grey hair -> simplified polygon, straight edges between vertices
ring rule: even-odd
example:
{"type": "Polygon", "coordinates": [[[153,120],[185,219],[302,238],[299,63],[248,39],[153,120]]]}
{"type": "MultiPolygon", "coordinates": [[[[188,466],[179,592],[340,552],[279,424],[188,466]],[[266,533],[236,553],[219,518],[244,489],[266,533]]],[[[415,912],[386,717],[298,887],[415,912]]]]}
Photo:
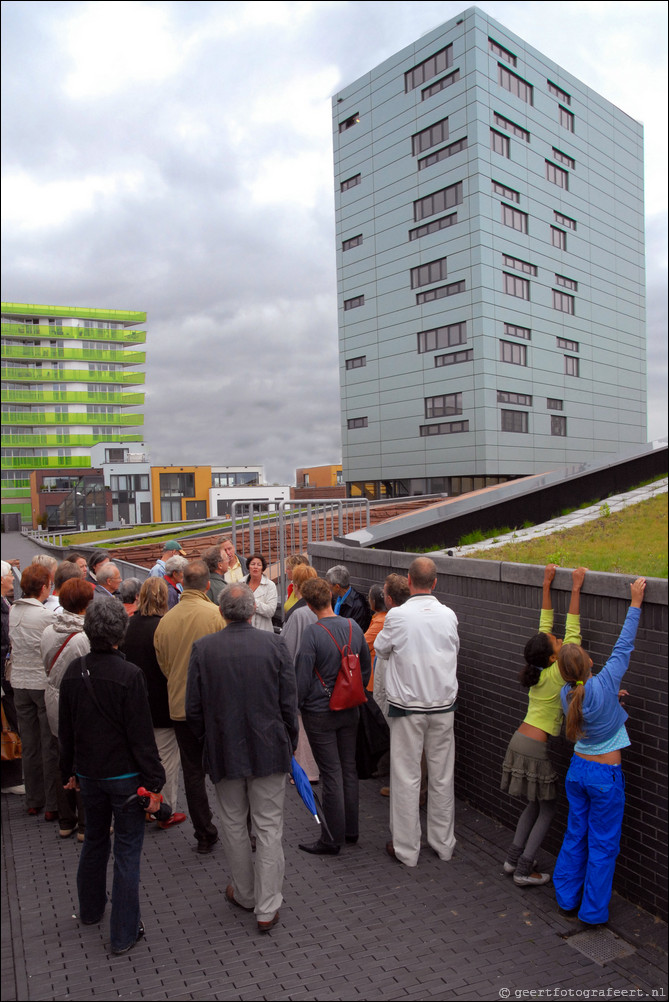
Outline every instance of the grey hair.
{"type": "Polygon", "coordinates": [[[176,572],[183,572],[189,563],[188,558],[178,555],[169,558],[165,563],[165,573],[171,575],[176,572]]]}
{"type": "Polygon", "coordinates": [[[11,565],[3,559],[0,563],[0,576],[4,577],[12,573],[11,565]]]}
{"type": "Polygon", "coordinates": [[[96,573],[97,581],[102,585],[114,576],[119,569],[116,564],[111,561],[108,563],[103,565],[96,573]]]}
{"type": "Polygon", "coordinates": [[[228,622],[244,622],[252,617],[256,609],[255,600],[252,590],[245,584],[238,583],[227,586],[222,592],[219,601],[219,608],[222,615],[228,622]]]}
{"type": "Polygon", "coordinates": [[[104,651],[120,644],[124,638],[129,619],[128,615],[122,603],[114,598],[101,598],[91,602],[87,608],[84,621],[84,630],[89,640],[92,650],[104,651]]]}
{"type": "Polygon", "coordinates": [[[330,585],[337,585],[345,589],[348,589],[350,585],[350,575],[347,567],[343,565],[335,565],[326,572],[325,578],[330,585]]]}
{"type": "Polygon", "coordinates": [[[30,561],[34,564],[45,566],[53,578],[58,567],[58,560],[50,555],[44,554],[38,554],[30,561]]]}
{"type": "Polygon", "coordinates": [[[123,603],[127,603],[129,604],[135,602],[138,598],[142,582],[137,578],[132,577],[124,580],[121,584],[118,591],[118,596],[123,603]]]}

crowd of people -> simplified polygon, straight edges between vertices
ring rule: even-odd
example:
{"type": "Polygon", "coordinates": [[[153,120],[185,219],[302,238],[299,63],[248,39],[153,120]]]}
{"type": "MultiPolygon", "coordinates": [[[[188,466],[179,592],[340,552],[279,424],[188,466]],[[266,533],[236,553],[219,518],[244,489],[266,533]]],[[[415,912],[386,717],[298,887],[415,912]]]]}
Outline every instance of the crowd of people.
{"type": "MultiPolygon", "coordinates": [[[[3,717],[21,736],[26,812],[58,824],[58,836],[83,842],[77,879],[80,921],[99,924],[107,903],[106,868],[113,842],[114,868],[110,924],[112,953],[125,953],[144,935],[139,906],[140,857],[147,822],[168,830],[191,819],[197,853],[210,854],[221,841],[231,877],[224,894],[231,905],[254,912],[259,932],[268,932],[279,920],[284,872],[283,811],[287,780],[316,785],[322,801],[320,838],[298,846],[311,855],[334,856],[359,839],[359,777],[364,774],[360,735],[366,735],[373,765],[389,750],[389,836],[385,852],[403,866],[416,867],[421,849],[420,805],[427,802],[427,843],[442,861],[454,853],[454,720],[457,703],[458,622],[454,612],[436,597],[437,567],[429,557],[415,557],[406,577],[392,573],[365,596],[353,586],[346,566],[332,566],[321,579],[305,554],[291,554],[285,568],[289,585],[283,610],[264,554],[236,554],[231,538],[223,536],[199,558],[189,559],[178,540],[168,541],[146,580],[126,578],[107,553],[71,554],[61,562],[42,554],[23,570],[2,561],[3,717]],[[214,784],[219,811],[220,833],[209,800],[206,777],[214,784]],[[182,772],[188,815],[176,809],[182,772]],[[14,598],[14,584],[20,573],[20,597],[14,598]]],[[[620,751],[629,744],[620,685],[632,654],[646,582],[640,578],[631,585],[631,607],[608,664],[597,675],[581,642],[580,599],[587,569],[575,569],[563,641],[554,633],[551,587],[556,567],[545,568],[539,631],[526,642],[520,682],[528,691],[528,712],[510,741],[502,767],[501,787],[524,805],[503,866],[520,888],[549,883],[551,875],[537,870],[536,856],[554,816],[559,779],[550,758],[549,737],[559,734],[566,717],[566,735],[576,745],[566,782],[569,809],[568,828],[553,876],[558,907],[590,926],[606,922],[625,803],[620,751]]]]}

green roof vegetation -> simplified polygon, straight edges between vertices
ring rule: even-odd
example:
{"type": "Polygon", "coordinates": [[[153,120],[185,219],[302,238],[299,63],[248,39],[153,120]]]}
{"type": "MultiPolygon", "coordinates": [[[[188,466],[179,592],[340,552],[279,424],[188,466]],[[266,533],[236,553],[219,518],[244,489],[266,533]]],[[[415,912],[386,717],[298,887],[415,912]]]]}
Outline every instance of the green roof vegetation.
{"type": "MultiPolygon", "coordinates": [[[[601,504],[602,517],[579,526],[563,530],[526,542],[511,543],[465,555],[471,558],[544,565],[551,562],[568,567],[585,566],[594,571],[639,575],[666,579],[668,575],[667,547],[668,543],[668,494],[663,494],[628,507],[618,513],[611,513],[605,501],[601,504]]],[[[494,532],[495,536],[502,535],[507,529],[494,532]]]]}

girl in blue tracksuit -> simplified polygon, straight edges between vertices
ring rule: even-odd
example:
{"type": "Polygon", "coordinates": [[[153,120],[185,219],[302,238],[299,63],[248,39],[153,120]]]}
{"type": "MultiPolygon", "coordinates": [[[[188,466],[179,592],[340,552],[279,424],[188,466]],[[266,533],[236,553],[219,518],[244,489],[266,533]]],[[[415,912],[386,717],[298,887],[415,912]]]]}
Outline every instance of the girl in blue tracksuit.
{"type": "Polygon", "coordinates": [[[621,680],[629,665],[639,622],[646,581],[639,578],[631,584],[631,604],[618,640],[606,665],[598,675],[592,676],[592,661],[582,648],[573,644],[564,644],[558,656],[559,670],[566,684],[561,691],[561,702],[566,715],[566,732],[568,739],[576,742],[565,785],[569,803],[568,826],[553,875],[558,905],[565,911],[576,911],[583,924],[595,925],[607,922],[616,859],[618,855],[625,799],[620,749],[631,745],[624,725],[628,715],[619,702],[621,680]]]}

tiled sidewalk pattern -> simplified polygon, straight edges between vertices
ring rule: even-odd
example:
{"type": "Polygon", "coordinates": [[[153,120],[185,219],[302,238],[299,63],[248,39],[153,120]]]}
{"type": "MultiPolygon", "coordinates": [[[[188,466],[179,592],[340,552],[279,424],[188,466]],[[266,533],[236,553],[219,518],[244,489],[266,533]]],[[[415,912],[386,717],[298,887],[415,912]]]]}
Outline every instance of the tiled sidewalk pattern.
{"type": "MultiPolygon", "coordinates": [[[[228,905],[223,894],[229,875],[220,845],[211,856],[197,856],[189,823],[165,832],[147,824],[142,871],[142,910],[147,936],[128,954],[113,958],[108,951],[108,913],[101,926],[82,927],[76,919],[76,869],[80,845],[57,837],[57,826],[25,815],[23,797],[3,795],[3,1000],[117,999],[363,1000],[496,999],[527,989],[569,990],[633,991],[641,999],[666,986],[664,943],[666,928],[618,897],[613,900],[612,925],[636,949],[632,956],[601,966],[574,950],[563,937],[575,928],[557,914],[551,887],[520,889],[502,871],[503,852],[510,832],[460,802],[457,806],[457,848],[452,862],[442,863],[429,848],[423,848],[418,867],[410,871],[385,855],[388,801],[378,795],[379,780],[361,782],[361,840],[334,859],[304,855],[296,843],[316,833],[294,790],[288,792],[285,829],[286,877],[281,922],[269,935],[258,935],[254,917],[228,905]]],[[[539,862],[552,867],[551,857],[542,856],[539,862]]]]}

